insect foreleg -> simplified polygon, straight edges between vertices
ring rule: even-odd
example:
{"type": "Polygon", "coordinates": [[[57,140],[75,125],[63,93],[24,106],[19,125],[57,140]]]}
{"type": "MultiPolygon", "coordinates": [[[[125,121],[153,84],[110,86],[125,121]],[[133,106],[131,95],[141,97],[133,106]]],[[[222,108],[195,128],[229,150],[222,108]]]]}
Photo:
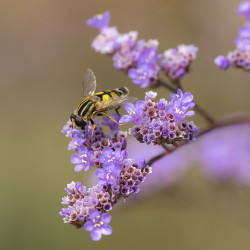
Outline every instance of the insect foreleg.
{"type": "Polygon", "coordinates": [[[114,122],[118,124],[124,124],[122,123],[117,122],[114,118],[113,118],[106,113],[105,112],[101,112],[96,115],[98,116],[104,116],[108,117],[114,122]]]}

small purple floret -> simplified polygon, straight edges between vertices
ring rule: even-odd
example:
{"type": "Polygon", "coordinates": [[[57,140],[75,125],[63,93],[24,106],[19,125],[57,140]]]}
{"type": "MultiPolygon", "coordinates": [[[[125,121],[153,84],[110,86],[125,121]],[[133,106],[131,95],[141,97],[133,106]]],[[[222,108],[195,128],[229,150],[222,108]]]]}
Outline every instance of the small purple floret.
{"type": "Polygon", "coordinates": [[[250,2],[248,1],[244,1],[240,3],[236,12],[236,14],[238,14],[245,15],[245,16],[249,21],[250,17],[250,2]]]}
{"type": "Polygon", "coordinates": [[[71,162],[76,165],[74,169],[77,172],[82,171],[80,170],[88,171],[93,162],[92,163],[93,155],[93,151],[90,151],[83,145],[78,148],[78,154],[73,154],[71,157],[71,162]]]}
{"type": "Polygon", "coordinates": [[[88,26],[96,28],[100,30],[101,30],[109,26],[109,25],[111,14],[109,11],[106,12],[102,14],[99,14],[95,16],[91,19],[87,20],[87,22],[86,22],[88,26]]]}
{"type": "Polygon", "coordinates": [[[112,234],[112,227],[109,225],[108,224],[111,220],[111,215],[107,213],[105,213],[101,214],[97,209],[93,209],[92,211],[91,209],[89,216],[89,218],[86,223],[85,221],[84,228],[85,230],[90,232],[92,240],[97,241],[101,239],[102,237],[102,235],[108,235],[112,234]]]}
{"type": "Polygon", "coordinates": [[[152,64],[145,63],[141,63],[139,67],[137,68],[133,68],[129,69],[128,74],[128,75],[132,80],[133,83],[138,84],[139,84],[141,88],[145,88],[149,86],[151,82],[152,82],[156,81],[158,77],[157,77],[159,70],[159,69],[156,65],[152,64]]]}
{"type": "Polygon", "coordinates": [[[111,185],[116,184],[118,177],[121,171],[121,167],[117,166],[116,165],[112,163],[107,166],[103,168],[99,169],[96,170],[96,175],[98,178],[100,186],[101,185],[111,185]]]}
{"type": "Polygon", "coordinates": [[[216,57],[214,61],[214,62],[219,68],[223,70],[227,70],[230,66],[230,64],[231,64],[229,59],[228,58],[221,55],[217,57],[216,57]]]}

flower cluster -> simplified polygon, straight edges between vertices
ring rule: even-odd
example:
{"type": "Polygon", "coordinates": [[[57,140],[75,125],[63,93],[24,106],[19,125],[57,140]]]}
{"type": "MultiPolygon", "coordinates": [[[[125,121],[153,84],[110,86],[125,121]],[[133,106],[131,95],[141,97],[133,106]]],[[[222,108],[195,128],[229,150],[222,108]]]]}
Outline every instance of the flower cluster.
{"type": "MultiPolygon", "coordinates": [[[[95,129],[92,137],[91,125],[87,125],[87,131],[83,132],[82,130],[72,129],[70,122],[67,122],[62,131],[68,137],[72,137],[68,147],[69,150],[77,151],[77,153],[73,154],[71,158],[71,163],[76,164],[75,171],[78,172],[82,170],[88,171],[91,166],[98,167],[102,164],[100,163],[99,157],[104,149],[105,148],[112,150],[120,149],[121,150],[125,149],[127,145],[126,136],[127,138],[127,132],[119,131],[118,128],[114,122],[103,122],[103,123],[96,121],[95,124],[95,129]],[[105,134],[102,129],[103,124],[111,127],[111,134],[105,134]]],[[[116,120],[118,115],[113,115],[116,120]]]]}
{"type": "Polygon", "coordinates": [[[61,204],[68,205],[68,208],[63,208],[60,214],[64,217],[63,220],[66,223],[72,224],[78,228],[84,227],[87,231],[91,231],[91,235],[93,240],[100,240],[102,235],[108,235],[112,233],[112,228],[107,224],[111,221],[111,216],[106,213],[100,213],[100,211],[109,211],[110,206],[110,202],[109,202],[111,198],[109,192],[104,192],[102,186],[97,185],[87,190],[87,188],[78,182],[69,183],[65,189],[67,196],[63,197],[61,204]]]}
{"type": "Polygon", "coordinates": [[[108,54],[112,57],[114,66],[116,69],[125,71],[135,84],[139,84],[142,88],[155,86],[159,77],[160,70],[172,79],[175,79],[183,77],[189,68],[191,61],[195,59],[198,49],[192,45],[189,46],[183,45],[178,46],[178,50],[172,49],[164,52],[164,56],[158,53],[158,48],[159,42],[156,40],[151,40],[147,41],[143,40],[138,40],[138,31],[132,31],[122,34],[119,33],[116,27],[109,27],[110,16],[110,12],[106,12],[103,14],[98,15],[87,21],[87,25],[97,28],[100,32],[94,40],[91,47],[96,51],[103,54],[108,54]]]}
{"type": "Polygon", "coordinates": [[[250,70],[250,2],[246,1],[245,1],[241,3],[240,4],[236,13],[239,14],[243,15],[246,17],[247,21],[245,25],[239,29],[238,33],[238,37],[236,37],[235,42],[236,48],[235,50],[228,53],[227,57],[221,55],[215,58],[214,62],[219,68],[223,70],[227,70],[230,66],[232,66],[246,70],[250,70]]]}
{"type": "Polygon", "coordinates": [[[198,131],[198,127],[191,121],[184,120],[185,117],[194,115],[194,111],[188,109],[193,108],[195,104],[192,102],[193,98],[192,93],[184,93],[179,89],[176,94],[170,94],[171,101],[167,102],[165,99],[161,99],[159,102],[155,102],[155,100],[157,93],[150,91],[146,93],[145,101],[138,101],[135,105],[130,103],[124,106],[128,114],[123,116],[120,121],[125,123],[134,122],[136,125],[129,129],[129,133],[135,137],[138,141],[147,143],[160,144],[165,143],[170,144],[174,144],[179,141],[186,140],[193,140],[195,135],[198,131]]]}
{"type": "MultiPolygon", "coordinates": [[[[68,149],[78,152],[71,156],[71,161],[75,166],[75,171],[78,172],[82,170],[86,171],[93,167],[97,167],[96,174],[99,183],[93,187],[88,189],[79,182],[73,182],[67,185],[66,191],[68,195],[62,198],[62,204],[67,205],[67,208],[63,208],[60,214],[63,218],[64,222],[71,224],[79,228],[83,227],[85,230],[90,231],[93,240],[100,240],[103,235],[108,235],[112,233],[112,229],[108,224],[112,218],[108,213],[121,197],[127,197],[131,194],[139,192],[138,185],[143,182],[147,174],[151,173],[151,168],[147,166],[145,160],[142,160],[137,163],[132,159],[128,157],[126,150],[127,140],[126,142],[127,133],[118,130],[117,124],[108,118],[104,118],[104,122],[95,121],[95,128],[92,132],[90,123],[86,125],[85,131],[81,130],[73,129],[70,122],[67,122],[62,131],[67,137],[71,138],[68,149]],[[111,131],[109,134],[104,133],[102,125],[108,126],[111,131]]],[[[113,118],[118,120],[118,115],[114,115],[113,118]]]]}
{"type": "Polygon", "coordinates": [[[163,70],[168,77],[173,80],[178,79],[185,76],[185,75],[189,70],[191,62],[195,59],[196,59],[196,55],[198,51],[198,48],[192,45],[183,45],[178,45],[177,49],[169,49],[164,52],[163,57],[163,58],[160,65],[162,70],[163,70]]]}

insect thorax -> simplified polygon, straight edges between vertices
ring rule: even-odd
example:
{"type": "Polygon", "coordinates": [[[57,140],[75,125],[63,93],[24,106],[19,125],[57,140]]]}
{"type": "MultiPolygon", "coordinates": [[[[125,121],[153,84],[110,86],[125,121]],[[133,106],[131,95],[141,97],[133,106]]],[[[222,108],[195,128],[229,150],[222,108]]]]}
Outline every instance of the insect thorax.
{"type": "Polygon", "coordinates": [[[87,98],[82,101],[78,106],[76,110],[76,115],[86,120],[90,118],[95,109],[95,106],[96,98],[90,97],[92,98],[87,98]]]}

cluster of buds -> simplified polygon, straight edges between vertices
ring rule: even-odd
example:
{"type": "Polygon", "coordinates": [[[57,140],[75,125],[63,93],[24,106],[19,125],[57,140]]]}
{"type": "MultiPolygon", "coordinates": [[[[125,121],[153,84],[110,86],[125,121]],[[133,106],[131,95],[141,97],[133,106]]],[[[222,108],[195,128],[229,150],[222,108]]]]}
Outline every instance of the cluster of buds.
{"type": "Polygon", "coordinates": [[[145,162],[137,164],[131,164],[131,162],[127,162],[122,170],[120,174],[120,178],[119,183],[122,196],[123,195],[128,196],[133,193],[137,193],[139,190],[138,185],[143,182],[147,174],[151,173],[152,169],[148,166],[145,166],[145,162]]]}
{"type": "Polygon", "coordinates": [[[163,58],[160,64],[161,68],[166,75],[171,79],[173,80],[178,79],[184,77],[189,70],[191,63],[195,58],[196,60],[196,55],[198,51],[198,48],[193,45],[183,45],[178,45],[177,49],[169,49],[164,52],[163,57],[163,58]]]}
{"type": "Polygon", "coordinates": [[[214,62],[220,69],[225,70],[230,69],[228,68],[232,66],[237,68],[241,68],[245,70],[250,70],[250,2],[246,1],[245,1],[241,3],[240,4],[236,13],[242,15],[244,15],[247,21],[245,25],[239,29],[238,33],[238,37],[236,37],[235,42],[236,47],[235,50],[228,52],[228,54],[226,57],[221,55],[215,58],[214,62]]]}

